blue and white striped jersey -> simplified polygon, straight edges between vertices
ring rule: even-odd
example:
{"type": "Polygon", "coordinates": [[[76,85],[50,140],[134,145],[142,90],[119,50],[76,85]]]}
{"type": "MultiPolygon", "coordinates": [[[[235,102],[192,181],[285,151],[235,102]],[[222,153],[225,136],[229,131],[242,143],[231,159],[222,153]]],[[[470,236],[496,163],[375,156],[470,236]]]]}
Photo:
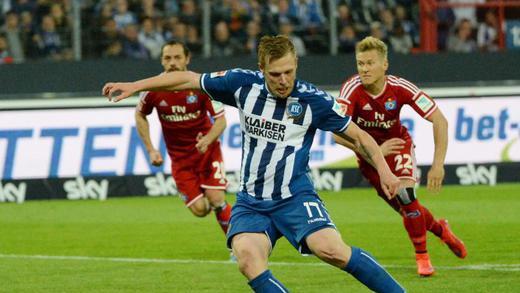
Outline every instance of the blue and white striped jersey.
{"type": "Polygon", "coordinates": [[[347,110],[337,103],[333,97],[309,83],[296,79],[294,89],[287,99],[277,98],[268,91],[263,74],[258,71],[236,69],[208,74],[203,74],[200,81],[201,87],[211,98],[239,109],[242,136],[241,185],[241,191],[260,200],[279,200],[299,194],[316,194],[310,175],[308,165],[309,153],[316,129],[337,132],[343,132],[350,122],[351,118],[345,114],[347,110]]]}

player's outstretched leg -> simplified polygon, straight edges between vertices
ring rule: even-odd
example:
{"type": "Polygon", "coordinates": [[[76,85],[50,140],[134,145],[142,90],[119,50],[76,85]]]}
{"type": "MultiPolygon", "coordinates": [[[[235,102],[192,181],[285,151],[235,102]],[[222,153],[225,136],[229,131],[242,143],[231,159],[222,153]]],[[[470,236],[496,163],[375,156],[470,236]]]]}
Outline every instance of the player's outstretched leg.
{"type": "Polygon", "coordinates": [[[450,249],[457,257],[461,258],[465,258],[467,254],[467,251],[463,242],[452,232],[447,220],[445,219],[440,219],[439,222],[442,227],[442,233],[441,240],[446,244],[447,244],[450,249]]]}
{"type": "Polygon", "coordinates": [[[431,263],[427,250],[427,238],[426,233],[427,229],[426,220],[423,214],[423,209],[419,202],[416,198],[414,184],[413,180],[408,182],[403,182],[404,187],[400,189],[397,197],[401,207],[401,212],[404,226],[415,249],[416,256],[417,272],[420,276],[426,277],[434,274],[434,269],[431,263]]]}
{"type": "Polygon", "coordinates": [[[259,233],[243,233],[234,236],[232,240],[232,245],[233,251],[236,257],[240,272],[250,281],[248,283],[254,291],[260,293],[272,293],[289,292],[287,288],[278,280],[272,275],[271,271],[267,269],[268,256],[271,245],[265,234],[259,233]]]}
{"type": "Polygon", "coordinates": [[[402,206],[402,214],[404,226],[415,249],[416,256],[417,272],[420,276],[430,276],[434,274],[434,269],[432,265],[427,251],[426,238],[426,226],[425,219],[422,213],[421,207],[418,201],[414,200],[413,202],[402,206]]]}
{"type": "Polygon", "coordinates": [[[376,292],[386,292],[390,293],[399,292],[405,292],[405,290],[368,252],[356,247],[349,247],[345,244],[336,230],[332,228],[325,228],[312,233],[306,238],[306,242],[310,250],[318,257],[322,260],[347,272],[370,289],[376,292]]]}

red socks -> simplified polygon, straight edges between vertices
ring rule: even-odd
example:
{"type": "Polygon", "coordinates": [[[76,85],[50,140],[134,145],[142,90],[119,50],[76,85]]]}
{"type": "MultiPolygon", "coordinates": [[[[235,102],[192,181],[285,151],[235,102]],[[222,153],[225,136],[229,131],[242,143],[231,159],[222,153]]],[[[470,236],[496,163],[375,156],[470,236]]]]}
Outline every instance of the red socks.
{"type": "Polygon", "coordinates": [[[402,208],[403,223],[413,244],[415,248],[416,253],[427,253],[426,242],[426,223],[425,218],[423,215],[423,210],[417,199],[413,201],[413,202],[407,205],[403,205],[402,208]]]}
{"type": "Polygon", "coordinates": [[[228,229],[230,217],[231,215],[231,207],[228,203],[224,201],[224,202],[220,207],[216,208],[215,209],[215,214],[218,222],[225,234],[226,234],[228,229]]]}
{"type": "Polygon", "coordinates": [[[442,227],[434,218],[430,211],[425,207],[421,205],[421,210],[423,215],[425,219],[426,229],[431,232],[438,237],[441,238],[442,232],[442,227]]]}

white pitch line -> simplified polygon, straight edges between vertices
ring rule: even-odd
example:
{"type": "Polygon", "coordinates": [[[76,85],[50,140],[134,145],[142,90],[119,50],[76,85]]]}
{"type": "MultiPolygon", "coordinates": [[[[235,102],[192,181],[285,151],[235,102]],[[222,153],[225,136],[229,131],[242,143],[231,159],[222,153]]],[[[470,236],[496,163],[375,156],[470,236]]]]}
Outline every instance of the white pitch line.
{"type": "MultiPolygon", "coordinates": [[[[2,254],[0,254],[0,259],[4,258],[19,259],[62,260],[91,261],[119,262],[134,263],[161,263],[184,264],[208,264],[231,265],[237,265],[234,262],[222,260],[208,260],[186,259],[168,259],[146,258],[103,257],[81,256],[38,255],[3,254],[2,254]]],[[[464,270],[487,271],[495,271],[518,272],[520,271],[520,264],[486,264],[477,264],[458,266],[435,266],[436,269],[445,270],[464,270]]],[[[269,265],[276,266],[310,266],[315,267],[328,266],[327,264],[323,263],[291,262],[270,262],[269,265]]],[[[415,269],[415,266],[403,265],[382,265],[386,268],[395,269],[415,269]]]]}

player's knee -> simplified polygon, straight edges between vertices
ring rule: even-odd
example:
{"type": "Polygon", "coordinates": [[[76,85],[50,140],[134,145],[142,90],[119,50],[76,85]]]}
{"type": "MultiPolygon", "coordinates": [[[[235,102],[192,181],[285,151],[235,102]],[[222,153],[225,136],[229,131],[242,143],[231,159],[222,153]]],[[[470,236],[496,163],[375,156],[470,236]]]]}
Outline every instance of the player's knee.
{"type": "Polygon", "coordinates": [[[202,198],[198,200],[190,206],[190,210],[195,216],[200,217],[205,217],[211,210],[208,203],[207,202],[204,198],[202,198]]]}
{"type": "Polygon", "coordinates": [[[343,243],[324,243],[314,249],[313,253],[317,256],[322,260],[337,267],[341,268],[345,267],[349,260],[347,253],[348,247],[343,243]]]}
{"type": "Polygon", "coordinates": [[[406,205],[410,204],[416,200],[415,188],[411,187],[405,187],[407,188],[402,188],[400,189],[398,194],[397,197],[401,205],[406,205]]]}
{"type": "Polygon", "coordinates": [[[218,190],[206,190],[205,192],[205,196],[208,200],[210,205],[214,207],[217,207],[221,205],[225,200],[225,195],[224,191],[218,190]]]}
{"type": "Polygon", "coordinates": [[[267,253],[264,254],[260,248],[254,243],[252,243],[251,239],[246,238],[239,234],[233,238],[232,243],[233,252],[237,259],[238,267],[241,273],[250,279],[259,274],[265,270],[267,266],[267,253]]]}

